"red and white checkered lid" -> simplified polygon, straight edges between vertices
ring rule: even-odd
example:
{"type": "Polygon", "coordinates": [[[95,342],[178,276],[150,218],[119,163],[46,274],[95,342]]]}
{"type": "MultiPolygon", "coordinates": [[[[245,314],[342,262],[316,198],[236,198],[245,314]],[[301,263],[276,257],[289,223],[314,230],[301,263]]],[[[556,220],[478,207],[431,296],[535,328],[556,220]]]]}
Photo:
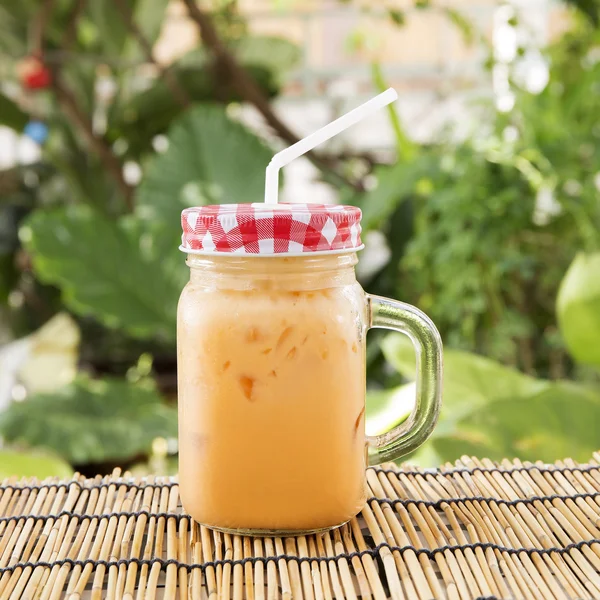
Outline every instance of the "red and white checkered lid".
{"type": "Polygon", "coordinates": [[[283,254],[292,255],[319,252],[352,252],[362,248],[360,218],[361,210],[355,206],[311,204],[273,204],[256,203],[252,204],[228,204],[194,207],[183,210],[181,219],[183,231],[181,251],[200,254],[229,253],[268,256],[283,254]]]}

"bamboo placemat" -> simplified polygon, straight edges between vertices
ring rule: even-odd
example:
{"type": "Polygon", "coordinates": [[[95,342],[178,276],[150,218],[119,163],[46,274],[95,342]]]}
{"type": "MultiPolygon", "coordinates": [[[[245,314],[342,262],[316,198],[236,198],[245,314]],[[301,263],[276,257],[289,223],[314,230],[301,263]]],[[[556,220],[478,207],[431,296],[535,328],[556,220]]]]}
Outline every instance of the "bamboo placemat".
{"type": "Polygon", "coordinates": [[[160,598],[306,599],[359,598],[453,599],[496,598],[551,599],[600,598],[600,455],[595,454],[593,460],[583,465],[567,460],[550,465],[503,461],[500,465],[488,461],[467,458],[438,470],[401,469],[392,465],[367,471],[371,498],[359,517],[342,528],[325,534],[294,538],[247,538],[212,532],[193,523],[179,506],[178,485],[169,479],[139,480],[118,472],[93,479],[76,478],[71,481],[5,481],[0,487],[0,600],[19,598],[50,600],[61,598],[155,599],[160,598]]]}

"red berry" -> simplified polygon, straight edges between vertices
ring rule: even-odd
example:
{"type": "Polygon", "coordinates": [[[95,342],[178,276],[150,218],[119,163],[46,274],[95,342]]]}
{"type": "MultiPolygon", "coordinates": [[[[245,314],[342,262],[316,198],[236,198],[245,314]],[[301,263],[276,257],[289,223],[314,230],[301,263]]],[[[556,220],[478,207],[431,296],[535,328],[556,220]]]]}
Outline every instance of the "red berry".
{"type": "Polygon", "coordinates": [[[23,85],[28,89],[43,89],[49,87],[51,80],[51,75],[48,69],[43,67],[27,75],[23,79],[23,85]]]}
{"type": "Polygon", "coordinates": [[[34,90],[48,88],[51,82],[51,73],[42,62],[41,60],[35,57],[27,57],[21,61],[17,68],[17,71],[20,77],[22,85],[27,89],[34,90]]]}

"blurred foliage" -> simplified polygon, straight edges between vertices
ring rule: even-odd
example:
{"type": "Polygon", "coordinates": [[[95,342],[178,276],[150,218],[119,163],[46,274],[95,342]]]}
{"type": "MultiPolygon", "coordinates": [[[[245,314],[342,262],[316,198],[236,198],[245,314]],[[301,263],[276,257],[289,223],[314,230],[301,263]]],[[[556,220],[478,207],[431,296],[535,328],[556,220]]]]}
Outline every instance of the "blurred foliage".
{"type": "Polygon", "coordinates": [[[69,478],[73,475],[73,470],[70,465],[61,459],[46,453],[38,452],[27,452],[12,450],[0,450],[0,481],[14,476],[23,477],[34,477],[41,480],[50,477],[57,477],[62,479],[69,478]]]}
{"type": "Polygon", "coordinates": [[[40,280],[61,286],[64,302],[74,311],[84,315],[91,314],[110,327],[119,327],[133,336],[140,337],[156,336],[172,341],[174,337],[177,296],[182,286],[173,281],[172,265],[164,255],[160,244],[155,246],[152,234],[145,231],[141,221],[129,216],[121,217],[117,222],[84,205],[76,205],[32,214],[21,230],[21,236],[33,258],[33,263],[40,280]],[[101,252],[97,243],[89,241],[100,240],[101,252]],[[63,233],[57,237],[56,231],[63,233]]]}
{"type": "Polygon", "coordinates": [[[0,125],[4,125],[16,130],[22,130],[29,120],[28,115],[19,107],[17,103],[5,95],[0,93],[0,125]]]}
{"type": "MultiPolygon", "coordinates": [[[[0,292],[7,305],[0,310],[1,325],[16,338],[35,330],[65,306],[77,318],[81,333],[81,368],[97,378],[80,377],[61,392],[37,394],[24,374],[41,367],[29,354],[33,342],[23,340],[7,347],[0,374],[24,384],[30,393],[25,402],[14,402],[1,416],[4,441],[26,447],[45,446],[73,464],[102,463],[103,467],[151,457],[153,438],[175,436],[175,410],[164,401],[174,388],[175,305],[188,272],[177,248],[180,236],[179,214],[183,206],[230,199],[257,200],[262,197],[262,172],[272,153],[257,137],[226,115],[224,106],[240,99],[215,67],[205,48],[199,46],[169,65],[171,80],[149,61],[147,50],[158,40],[168,1],[126,0],[92,3],[60,2],[46,16],[39,3],[27,0],[14,6],[0,3],[0,52],[14,82],[0,96],[0,123],[20,134],[31,118],[42,119],[50,132],[39,161],[0,171],[0,292]],[[40,45],[53,76],[50,88],[16,93],[21,61],[40,45]],[[135,193],[135,210],[129,211],[122,184],[105,160],[108,152],[120,167],[139,164],[148,175],[135,193]],[[149,351],[153,354],[158,387],[140,385],[138,354],[149,351]],[[154,149],[169,129],[168,150],[161,155],[154,149]],[[34,39],[41,25],[43,39],[34,39]]],[[[210,14],[229,52],[253,78],[267,99],[275,95],[301,54],[297,47],[283,38],[250,35],[234,5],[218,7],[210,14]]]]}
{"type": "Polygon", "coordinates": [[[177,437],[177,417],[175,409],[165,405],[153,385],[133,385],[119,379],[92,380],[81,377],[58,393],[49,394],[43,393],[32,396],[27,401],[14,403],[0,415],[0,433],[6,441],[34,447],[48,448],[74,465],[84,465],[88,463],[105,463],[111,460],[120,461],[148,453],[156,437],[177,437]]]}
{"type": "Polygon", "coordinates": [[[581,253],[575,257],[562,282],[557,300],[557,315],[566,345],[570,353],[578,362],[600,366],[600,345],[598,341],[600,333],[600,253],[587,254],[581,253]]]}
{"type": "Polygon", "coordinates": [[[600,171],[600,125],[597,112],[600,81],[600,62],[593,58],[600,42],[600,31],[581,19],[547,53],[550,68],[548,85],[537,95],[515,87],[516,105],[509,113],[498,112],[486,104],[479,107],[478,131],[462,141],[453,141],[422,147],[413,158],[375,171],[380,183],[373,191],[354,200],[364,211],[366,228],[378,228],[386,234],[393,258],[371,282],[369,291],[415,303],[432,317],[447,345],[481,353],[536,375],[558,378],[574,372],[557,330],[554,302],[563,275],[578,250],[592,251],[598,246],[600,221],[598,178],[600,171]]]}
{"type": "MultiPolygon", "coordinates": [[[[573,382],[538,380],[484,357],[457,350],[445,349],[444,356],[443,404],[439,423],[430,440],[409,459],[424,464],[452,461],[465,454],[484,456],[494,459],[517,456],[524,460],[552,462],[561,456],[568,456],[584,462],[596,450],[600,425],[600,388],[573,382]]],[[[415,358],[412,345],[405,336],[394,334],[386,338],[383,346],[386,357],[407,379],[414,377],[415,358]]],[[[594,333],[600,336],[600,326],[594,333]]]]}
{"type": "MultiPolygon", "coordinates": [[[[62,390],[30,394],[0,414],[0,435],[19,447],[45,447],[72,464],[136,463],[136,469],[172,468],[173,459],[158,438],[176,437],[176,414],[170,403],[174,391],[176,302],[188,274],[179,250],[181,208],[205,203],[262,201],[264,168],[273,150],[235,118],[241,90],[230,83],[208,47],[198,46],[164,69],[150,63],[146,47],[156,44],[165,16],[167,1],[84,2],[60,1],[43,24],[41,41],[54,83],[46,91],[15,92],[18,62],[31,52],[31,23],[40,18],[39,2],[25,0],[7,9],[0,1],[0,51],[14,70],[0,92],[0,123],[20,134],[29,119],[44,120],[50,133],[37,162],[0,171],[0,296],[8,303],[0,309],[0,322],[14,339],[33,332],[60,311],[70,310],[81,332],[80,375],[62,390]],[[122,172],[142,171],[141,183],[123,180],[122,172]]],[[[511,82],[516,105],[505,113],[486,100],[473,107],[475,127],[466,137],[444,130],[433,143],[419,144],[409,139],[395,108],[388,110],[399,159],[392,165],[351,155],[332,158],[341,172],[364,176],[366,193],[340,187],[339,198],[363,208],[365,234],[375,230],[385,237],[390,259],[363,283],[369,292],[399,298],[425,309],[440,329],[447,348],[443,415],[432,440],[411,459],[429,463],[455,459],[463,453],[551,460],[567,455],[584,460],[597,446],[595,434],[600,414],[597,341],[600,337],[599,243],[600,129],[598,114],[600,79],[598,6],[589,0],[576,2],[571,27],[544,52],[550,80],[540,93],[530,93],[515,76],[511,82]]],[[[252,78],[265,101],[275,97],[301,55],[297,47],[286,40],[252,35],[234,1],[215,8],[210,15],[226,51],[252,78]]],[[[382,350],[370,346],[370,435],[404,420],[412,407],[414,358],[405,338],[376,336],[382,350]]],[[[469,44],[478,39],[471,23],[458,11],[441,7],[469,44]]],[[[396,9],[386,12],[400,34],[409,14],[396,9]]],[[[387,87],[383,70],[373,64],[374,88],[387,87]]],[[[435,2],[414,2],[418,8],[435,9],[435,2]]],[[[328,159],[321,175],[329,181],[328,159]]],[[[50,464],[41,476],[58,472],[50,464]]]]}
{"type": "Polygon", "coordinates": [[[63,301],[75,312],[92,315],[109,327],[118,327],[132,336],[142,338],[155,337],[174,343],[176,304],[187,275],[187,269],[178,248],[181,210],[188,206],[231,201],[241,198],[249,202],[261,202],[264,190],[263,171],[272,153],[257,138],[241,125],[228,119],[221,107],[200,105],[185,114],[169,131],[169,148],[148,163],[148,175],[137,189],[135,214],[110,219],[85,204],[33,213],[21,230],[21,238],[32,256],[37,275],[43,281],[60,285],[63,293],[63,301]],[[101,239],[101,250],[89,241],[94,239],[101,239]]]}
{"type": "Polygon", "coordinates": [[[600,0],[566,0],[567,4],[571,5],[585,14],[596,27],[600,25],[600,0]]]}
{"type": "MultiPolygon", "coordinates": [[[[438,434],[472,411],[498,398],[520,397],[541,391],[545,384],[514,369],[500,364],[487,358],[458,350],[448,350],[444,352],[443,404],[441,418],[442,425],[438,429],[438,434]]],[[[394,334],[387,337],[381,345],[388,361],[407,379],[414,379],[415,367],[415,359],[413,347],[406,336],[394,334]]]]}
{"type": "Polygon", "coordinates": [[[261,202],[264,195],[264,169],[272,157],[272,151],[255,135],[242,125],[228,118],[224,110],[217,106],[199,105],[178,120],[168,132],[169,146],[165,152],[154,157],[147,167],[147,174],[139,188],[136,201],[137,212],[144,218],[153,223],[165,223],[164,227],[171,227],[171,235],[180,236],[180,216],[183,208],[195,205],[238,202],[261,202]]]}

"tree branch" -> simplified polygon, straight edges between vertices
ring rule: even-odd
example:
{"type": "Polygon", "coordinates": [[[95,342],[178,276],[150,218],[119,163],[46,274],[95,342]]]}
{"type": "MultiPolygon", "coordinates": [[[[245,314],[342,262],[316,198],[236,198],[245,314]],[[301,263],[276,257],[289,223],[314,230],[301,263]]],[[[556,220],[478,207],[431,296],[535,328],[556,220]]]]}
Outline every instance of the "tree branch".
{"type": "Polygon", "coordinates": [[[73,93],[65,87],[60,78],[59,74],[55,71],[52,80],[52,85],[57,99],[65,114],[77,127],[83,134],[91,148],[98,156],[106,169],[112,176],[123,195],[125,203],[129,211],[133,211],[133,189],[124,179],[121,164],[112,151],[107,141],[94,133],[92,123],[85,113],[81,110],[73,93]]]}
{"type": "MultiPolygon", "coordinates": [[[[268,100],[258,85],[228,50],[221,40],[210,16],[201,10],[194,0],[182,0],[187,8],[190,18],[196,23],[204,44],[213,54],[216,64],[226,75],[229,82],[232,87],[242,99],[251,104],[260,112],[269,126],[284,140],[291,145],[299,141],[298,137],[282,122],[272,109],[268,100]]],[[[324,158],[313,151],[306,154],[313,164],[322,171],[333,176],[339,184],[362,190],[362,185],[350,181],[338,171],[332,161],[324,158]]]]}
{"type": "MultiPolygon", "coordinates": [[[[92,150],[98,155],[106,170],[111,175],[122,194],[128,210],[133,211],[133,188],[125,181],[121,163],[113,153],[108,142],[102,137],[94,133],[92,122],[78,104],[75,96],[64,84],[57,68],[52,68],[51,85],[57,100],[67,118],[80,130],[92,150]]],[[[76,0],[71,10],[62,42],[67,49],[75,41],[77,22],[85,6],[85,0],[76,0]]],[[[46,0],[44,18],[40,17],[40,52],[42,49],[45,25],[50,13],[53,0],[46,0]]]]}
{"type": "Polygon", "coordinates": [[[77,35],[77,25],[80,17],[83,13],[86,4],[86,0],[75,0],[75,1],[68,18],[61,46],[64,51],[69,51],[75,42],[77,35]]]}
{"type": "Polygon", "coordinates": [[[34,20],[30,31],[31,36],[29,41],[32,55],[40,57],[43,54],[43,42],[46,25],[52,14],[54,0],[45,0],[42,4],[34,20]]]}
{"type": "Polygon", "coordinates": [[[131,11],[122,0],[114,0],[115,5],[120,13],[122,19],[142,49],[148,62],[152,63],[157,69],[160,76],[165,82],[172,94],[183,108],[188,108],[191,104],[189,96],[169,67],[165,67],[156,59],[153,49],[151,45],[135,22],[131,11]]]}

